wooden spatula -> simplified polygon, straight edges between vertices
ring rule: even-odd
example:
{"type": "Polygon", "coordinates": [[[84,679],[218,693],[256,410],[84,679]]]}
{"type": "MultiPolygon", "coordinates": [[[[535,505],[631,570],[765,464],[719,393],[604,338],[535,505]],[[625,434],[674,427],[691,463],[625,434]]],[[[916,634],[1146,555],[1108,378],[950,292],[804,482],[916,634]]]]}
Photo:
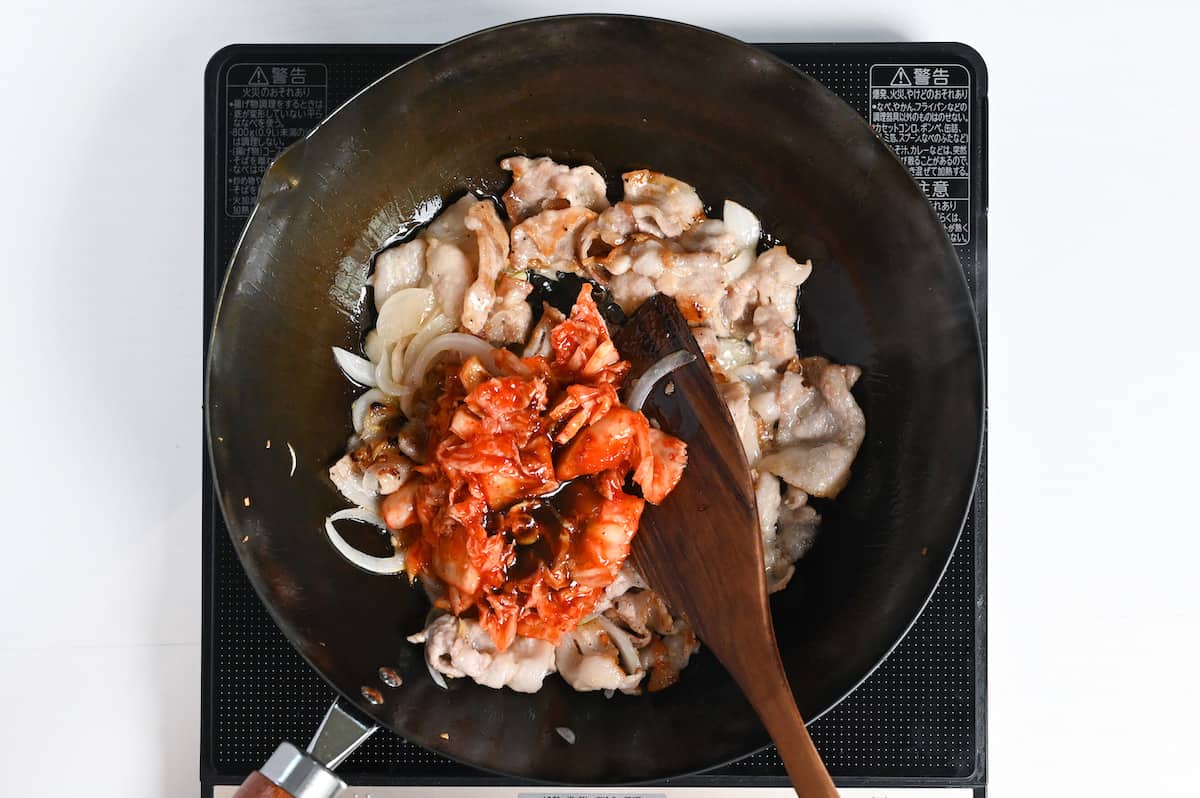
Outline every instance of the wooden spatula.
{"type": "Polygon", "coordinates": [[[688,465],[678,486],[659,507],[647,504],[633,547],[634,561],[652,588],[687,616],[701,641],[712,651],[738,683],[774,741],[797,793],[805,798],[836,798],[838,793],[815,748],[797,708],[777,648],[766,589],[762,543],[751,476],[733,421],[688,325],[673,300],[660,294],[647,301],[615,338],[622,357],[631,361],[633,378],[662,357],[686,347],[698,358],[655,386],[642,410],[688,444],[688,465]]]}

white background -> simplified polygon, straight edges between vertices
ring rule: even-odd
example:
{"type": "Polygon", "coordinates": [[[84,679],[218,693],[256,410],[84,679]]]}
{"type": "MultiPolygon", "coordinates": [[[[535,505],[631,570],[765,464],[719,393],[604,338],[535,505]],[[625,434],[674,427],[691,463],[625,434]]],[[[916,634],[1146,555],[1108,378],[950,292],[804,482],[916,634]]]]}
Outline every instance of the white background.
{"type": "Polygon", "coordinates": [[[990,67],[990,771],[992,796],[1200,795],[1194,774],[1200,710],[1196,680],[1200,608],[1200,517],[1196,466],[1200,296],[1196,200],[1197,78],[1194,27],[1167,3],[807,2],[646,2],[639,4],[439,3],[206,0],[191,3],[131,0],[115,3],[0,5],[0,261],[6,281],[0,306],[4,523],[0,570],[0,741],[5,795],[184,796],[197,794],[200,662],[200,467],[202,208],[202,71],[213,51],[235,41],[440,41],[502,21],[560,11],[619,10],[682,19],[751,40],[961,40],[979,49],[990,67]]]}

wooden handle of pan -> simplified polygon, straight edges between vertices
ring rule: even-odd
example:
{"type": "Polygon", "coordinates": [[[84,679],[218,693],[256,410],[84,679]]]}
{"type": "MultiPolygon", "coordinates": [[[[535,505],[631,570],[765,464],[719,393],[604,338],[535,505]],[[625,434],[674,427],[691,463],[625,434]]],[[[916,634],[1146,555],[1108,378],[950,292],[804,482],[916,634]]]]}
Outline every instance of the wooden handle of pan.
{"type": "Polygon", "coordinates": [[[309,754],[286,742],[281,744],[262,767],[249,775],[236,792],[234,798],[333,798],[341,793],[347,785],[309,754]]]}
{"type": "Polygon", "coordinates": [[[271,781],[259,771],[253,771],[245,780],[235,794],[233,798],[295,798],[291,794],[271,781]]]}

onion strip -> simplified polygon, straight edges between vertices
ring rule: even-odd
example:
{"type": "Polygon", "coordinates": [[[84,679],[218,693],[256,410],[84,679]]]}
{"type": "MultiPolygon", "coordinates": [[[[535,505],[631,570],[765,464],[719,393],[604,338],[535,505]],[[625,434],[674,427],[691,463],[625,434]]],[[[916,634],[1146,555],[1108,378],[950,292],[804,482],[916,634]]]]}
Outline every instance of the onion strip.
{"type": "Polygon", "coordinates": [[[363,343],[363,350],[366,356],[373,364],[378,362],[382,354],[384,347],[384,342],[377,330],[371,329],[367,334],[363,343]]]}
{"type": "Polygon", "coordinates": [[[364,393],[355,400],[351,407],[352,424],[356,434],[361,434],[364,426],[367,413],[371,405],[376,402],[383,403],[386,399],[385,395],[379,388],[373,388],[364,393]]]}
{"type": "Polygon", "coordinates": [[[396,378],[392,366],[397,359],[402,359],[404,348],[408,342],[387,343],[379,362],[375,367],[374,375],[378,387],[390,396],[402,397],[411,392],[409,388],[396,378]]]}
{"type": "MultiPolygon", "coordinates": [[[[449,690],[448,685],[443,676],[433,665],[428,655],[427,645],[428,641],[427,633],[434,621],[448,613],[435,607],[431,607],[425,618],[422,631],[406,638],[408,642],[418,645],[426,646],[425,664],[433,682],[443,690],[449,690]]],[[[427,593],[429,587],[426,583],[427,593]]],[[[424,576],[421,576],[424,584],[424,576]]]]}
{"type": "Polygon", "coordinates": [[[402,382],[413,389],[421,385],[428,371],[439,356],[446,352],[453,351],[465,357],[476,356],[491,373],[496,374],[497,368],[494,358],[494,349],[489,343],[473,335],[465,333],[446,333],[430,340],[411,364],[406,363],[402,382]]]}
{"type": "Polygon", "coordinates": [[[379,311],[375,329],[382,340],[386,343],[392,343],[409,339],[419,331],[433,307],[435,302],[432,290],[423,288],[407,288],[398,291],[390,296],[379,311]]]}
{"type": "Polygon", "coordinates": [[[363,386],[370,388],[376,387],[375,366],[368,360],[340,347],[332,347],[333,354],[340,369],[347,378],[363,386]]]}
{"type": "Polygon", "coordinates": [[[403,370],[400,375],[401,380],[407,374],[409,365],[414,362],[429,342],[441,335],[453,332],[456,326],[454,322],[439,312],[424,323],[421,329],[408,343],[404,351],[404,361],[403,370]]]}
{"type": "Polygon", "coordinates": [[[692,362],[696,359],[693,353],[685,349],[673,353],[662,358],[649,367],[638,379],[630,390],[626,404],[631,410],[640,411],[643,405],[657,382],[671,372],[692,362]]]}
{"type": "Polygon", "coordinates": [[[739,249],[754,251],[761,239],[762,226],[760,221],[755,214],[743,206],[731,200],[726,200],[723,207],[723,221],[727,231],[732,234],[739,249]]]}
{"type": "Polygon", "coordinates": [[[641,670],[640,658],[637,651],[627,633],[603,615],[598,615],[596,621],[600,624],[613,640],[619,653],[624,667],[627,674],[632,675],[641,670]]]}
{"type": "Polygon", "coordinates": [[[427,669],[434,683],[443,690],[449,690],[448,685],[443,676],[433,665],[429,660],[428,656],[425,657],[427,669]]]}
{"type": "Polygon", "coordinates": [[[369,572],[377,574],[390,575],[402,572],[405,568],[406,556],[404,551],[395,551],[391,557],[378,557],[366,554],[354,548],[339,534],[334,526],[335,521],[352,519],[372,524],[387,532],[387,528],[382,518],[374,511],[361,507],[338,510],[325,520],[325,530],[332,545],[344,558],[354,565],[369,572]]]}

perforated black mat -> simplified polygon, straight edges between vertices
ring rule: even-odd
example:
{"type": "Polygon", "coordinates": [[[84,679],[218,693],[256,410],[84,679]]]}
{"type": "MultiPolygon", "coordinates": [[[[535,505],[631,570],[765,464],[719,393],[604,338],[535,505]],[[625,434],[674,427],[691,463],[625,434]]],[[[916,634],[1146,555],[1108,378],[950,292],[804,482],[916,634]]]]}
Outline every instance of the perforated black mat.
{"type": "MultiPolygon", "coordinates": [[[[978,786],[985,782],[985,586],[986,452],[972,512],[944,579],[920,619],[884,664],[844,701],[811,726],[812,735],[839,785],[978,786]]],[[[976,53],[960,44],[911,44],[875,45],[767,45],[763,47],[812,75],[867,117],[913,172],[948,228],[972,290],[986,345],[986,71],[976,53]]],[[[368,83],[429,48],[421,45],[235,45],[215,55],[206,73],[205,338],[227,263],[251,207],[262,172],[279,151],[368,83]]],[[[204,520],[204,666],[201,774],[204,785],[237,783],[265,760],[280,740],[307,741],[334,695],[277,630],[241,569],[211,488],[206,458],[204,520]]],[[[508,784],[381,731],[344,763],[339,772],[352,784],[508,784]]],[[[781,761],[771,748],[709,773],[674,782],[681,785],[777,786],[786,783],[781,761]]]]}

